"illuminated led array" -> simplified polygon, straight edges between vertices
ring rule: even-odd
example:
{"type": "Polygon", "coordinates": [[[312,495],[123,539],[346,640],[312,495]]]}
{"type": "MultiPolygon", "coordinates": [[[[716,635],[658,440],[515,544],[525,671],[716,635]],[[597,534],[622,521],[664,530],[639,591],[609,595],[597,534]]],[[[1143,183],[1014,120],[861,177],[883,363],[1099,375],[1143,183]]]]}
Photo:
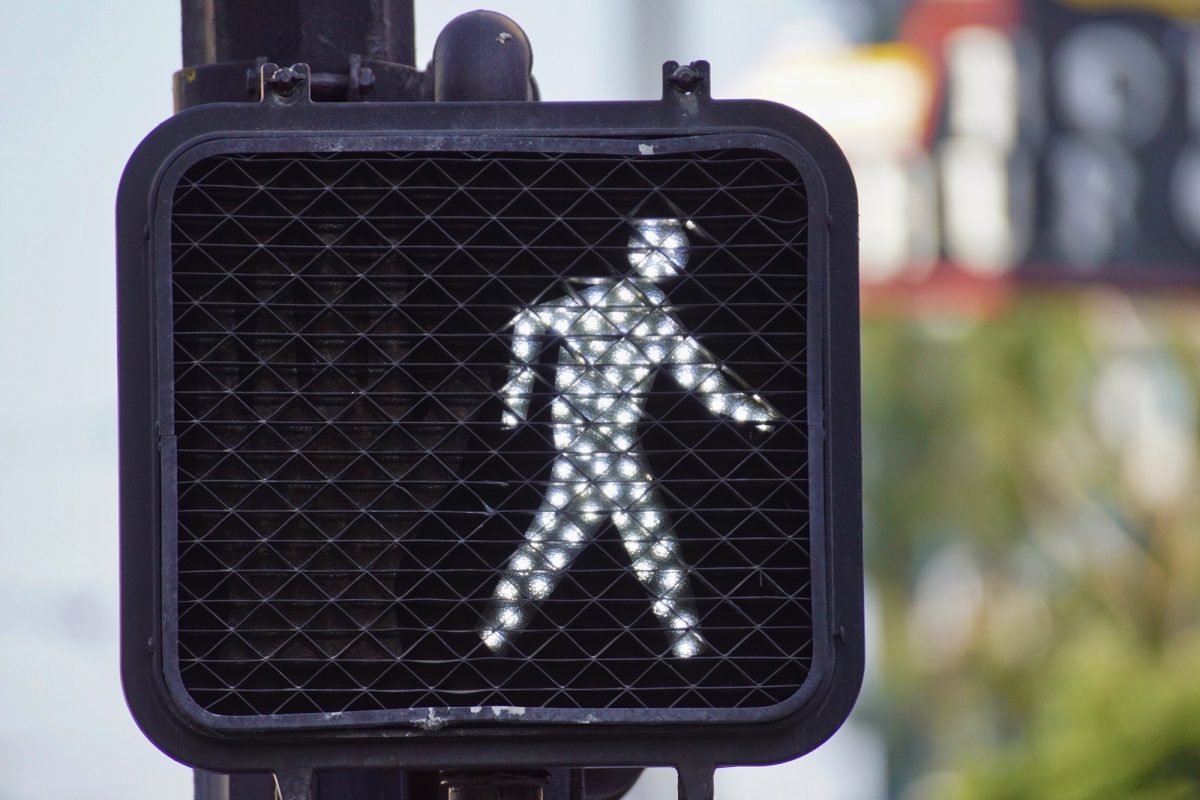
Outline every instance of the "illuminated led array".
{"type": "Polygon", "coordinates": [[[781,415],[758,395],[743,391],[702,345],[685,331],[656,282],[678,275],[687,263],[688,241],[683,225],[672,219],[640,219],[627,247],[633,276],[604,281],[520,312],[513,318],[512,363],[502,394],[506,406],[501,423],[514,428],[526,418],[535,378],[535,364],[542,345],[552,336],[561,343],[551,414],[553,441],[558,452],[541,506],[498,582],[481,635],[488,648],[501,653],[528,624],[538,601],[550,595],[573,560],[607,519],[612,521],[622,538],[633,572],[650,594],[653,611],[667,633],[673,655],[688,659],[706,648],[690,587],[689,571],[645,455],[639,449],[637,432],[656,370],[665,370],[680,386],[697,394],[711,413],[766,428],[781,415]]]}

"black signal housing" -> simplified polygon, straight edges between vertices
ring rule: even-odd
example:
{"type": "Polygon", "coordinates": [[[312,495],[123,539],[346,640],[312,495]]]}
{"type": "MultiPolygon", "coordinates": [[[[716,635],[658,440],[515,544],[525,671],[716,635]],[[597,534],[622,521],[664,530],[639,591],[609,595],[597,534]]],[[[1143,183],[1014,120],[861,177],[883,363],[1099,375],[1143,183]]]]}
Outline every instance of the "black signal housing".
{"type": "Polygon", "coordinates": [[[661,101],[618,103],[312,103],[303,82],[254,104],[211,104],[182,112],[149,135],[130,159],[118,196],[122,625],[122,674],[129,705],[148,738],[180,761],[218,771],[353,766],[431,768],[761,764],[808,753],[836,730],[855,703],[863,665],[856,197],[850,169],[830,136],[797,111],[765,102],[711,100],[702,63],[698,81],[682,81],[671,64],[661,101]],[[520,309],[619,269],[632,224],[647,217],[689,221],[694,269],[665,290],[673,309],[720,361],[780,410],[780,423],[767,433],[706,418],[693,393],[658,378],[639,431],[690,569],[709,648],[694,660],[673,659],[612,527],[601,527],[573,563],[581,574],[557,588],[509,654],[490,653],[478,639],[490,593],[546,486],[554,449],[548,438],[553,362],[543,358],[525,429],[505,432],[499,424],[511,319],[520,309]]]}

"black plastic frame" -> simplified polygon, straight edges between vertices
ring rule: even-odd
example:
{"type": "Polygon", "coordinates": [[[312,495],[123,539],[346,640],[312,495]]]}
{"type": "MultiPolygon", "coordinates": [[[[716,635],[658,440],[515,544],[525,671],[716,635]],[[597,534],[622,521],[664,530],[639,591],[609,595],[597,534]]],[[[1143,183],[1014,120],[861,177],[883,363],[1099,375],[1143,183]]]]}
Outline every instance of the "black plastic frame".
{"type": "MultiPolygon", "coordinates": [[[[510,706],[422,707],[406,710],[350,711],[337,714],[305,713],[270,716],[229,716],[213,714],[198,705],[185,688],[177,660],[168,656],[178,650],[178,561],[174,558],[163,559],[161,584],[163,660],[161,667],[172,702],[193,724],[213,730],[230,732],[322,728],[380,727],[392,725],[427,726],[431,718],[439,724],[470,724],[511,717],[523,723],[572,722],[587,714],[594,724],[631,723],[756,722],[783,716],[807,702],[821,681],[830,648],[825,572],[814,567],[811,588],[814,624],[814,652],[811,670],[800,689],[784,702],[772,706],[722,709],[717,720],[713,708],[637,709],[576,709],[524,707],[514,716],[510,706]]],[[[316,134],[285,137],[223,138],[196,145],[179,154],[161,176],[157,191],[171,198],[180,178],[199,160],[226,153],[321,152],[330,150],[330,138],[316,134]]],[[[156,374],[173,379],[161,381],[156,412],[160,430],[174,431],[172,280],[170,264],[154,263],[157,349],[156,374]]],[[[783,156],[798,166],[807,185],[811,168],[805,152],[776,137],[751,132],[677,137],[653,144],[656,155],[729,148],[760,150],[783,156]]],[[[487,137],[482,148],[492,152],[542,152],[635,155],[646,142],[626,139],[579,137],[487,137]]],[[[481,150],[480,136],[404,135],[357,137],[346,149],[361,152],[388,151],[423,152],[481,150]]],[[[176,465],[175,436],[164,433],[160,438],[161,541],[164,554],[177,552],[176,465]]],[[[809,447],[812,478],[808,493],[811,530],[823,530],[824,488],[821,481],[824,443],[819,424],[810,423],[809,447]]],[[[822,419],[823,355],[818,347],[808,357],[808,419],[822,419]]],[[[172,205],[168,202],[158,204],[152,226],[151,250],[159,254],[170,253],[172,205]]],[[[821,336],[824,308],[810,305],[806,310],[808,341],[821,336]]],[[[819,226],[809,232],[809,252],[826,250],[826,230],[819,226]]],[[[825,541],[814,535],[809,546],[813,566],[825,563],[825,541]]],[[[810,270],[808,285],[812,296],[824,297],[824,274],[810,270]]],[[[825,207],[824,187],[818,183],[808,188],[809,206],[825,207]]],[[[348,143],[338,139],[337,149],[348,143]]]]}
{"type": "Polygon", "coordinates": [[[117,202],[121,482],[122,677],[129,706],[146,735],[168,754],[194,765],[221,770],[370,765],[404,767],[565,766],[775,763],[807,752],[829,737],[846,718],[858,693],[863,664],[856,193],[848,165],[832,139],[810,119],[784,106],[754,101],[714,101],[699,92],[670,94],[661,102],[561,103],[314,104],[309,102],[210,105],[181,113],[152,132],[134,152],[123,176],[117,202]],[[173,463],[169,220],[174,186],[185,168],[204,156],[222,152],[384,150],[556,150],[560,152],[685,152],[748,145],[784,156],[798,166],[808,193],[810,231],[808,261],[809,418],[814,651],[810,675],[796,695],[778,706],[750,709],[591,710],[486,708],[479,714],[464,708],[261,717],[224,717],[204,711],[185,692],[167,654],[174,652],[173,569],[174,512],[173,463]]]}

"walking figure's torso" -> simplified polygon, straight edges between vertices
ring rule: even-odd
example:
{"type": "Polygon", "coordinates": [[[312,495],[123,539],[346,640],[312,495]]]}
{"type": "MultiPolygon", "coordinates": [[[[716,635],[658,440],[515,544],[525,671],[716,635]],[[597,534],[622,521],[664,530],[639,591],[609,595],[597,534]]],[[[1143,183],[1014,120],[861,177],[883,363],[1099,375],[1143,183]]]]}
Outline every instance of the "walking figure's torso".
{"type": "Polygon", "coordinates": [[[559,365],[555,379],[556,401],[552,410],[555,423],[631,426],[639,422],[657,366],[666,358],[678,356],[685,343],[672,316],[662,308],[666,296],[656,286],[623,280],[613,285],[591,286],[576,297],[565,297],[551,304],[540,306],[534,311],[540,322],[560,336],[559,365]]]}

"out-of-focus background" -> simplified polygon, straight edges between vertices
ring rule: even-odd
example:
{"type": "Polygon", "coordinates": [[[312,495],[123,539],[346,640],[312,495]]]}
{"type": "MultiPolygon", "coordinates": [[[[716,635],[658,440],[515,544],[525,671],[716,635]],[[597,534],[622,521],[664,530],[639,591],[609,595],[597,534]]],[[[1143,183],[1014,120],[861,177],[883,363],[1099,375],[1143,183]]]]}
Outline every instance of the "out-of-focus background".
{"type": "MultiPolygon", "coordinates": [[[[1200,343],[1200,0],[768,0],[733,5],[715,0],[590,0],[572,3],[496,0],[531,36],[538,80],[547,99],[645,99],[657,96],[663,59],[712,61],[714,95],[770,98],[801,108],[835,133],[854,165],[861,195],[864,415],[869,644],[871,656],[865,692],[851,722],[812,757],[770,769],[720,771],[717,797],[864,800],[1200,797],[1200,500],[1197,421],[1200,343]]],[[[8,3],[0,39],[0,151],[5,157],[0,195],[0,517],[0,798],[189,798],[191,774],[145,742],[124,709],[117,672],[115,313],[112,204],[122,165],[140,137],[171,113],[170,74],[180,66],[179,7],[170,1],[8,3]]],[[[418,1],[418,59],[424,64],[440,26],[475,3],[418,1]]],[[[649,771],[631,798],[673,797],[672,772],[649,771]]]]}

